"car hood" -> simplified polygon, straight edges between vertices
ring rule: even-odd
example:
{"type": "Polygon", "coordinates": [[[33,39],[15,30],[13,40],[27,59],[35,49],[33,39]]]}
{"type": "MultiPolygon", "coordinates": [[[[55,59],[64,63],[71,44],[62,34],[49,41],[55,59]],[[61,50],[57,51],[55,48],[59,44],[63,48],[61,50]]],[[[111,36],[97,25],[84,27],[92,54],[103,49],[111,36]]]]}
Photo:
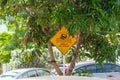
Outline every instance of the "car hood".
{"type": "Polygon", "coordinates": [[[14,80],[16,79],[4,78],[0,78],[0,80],[14,80]]]}

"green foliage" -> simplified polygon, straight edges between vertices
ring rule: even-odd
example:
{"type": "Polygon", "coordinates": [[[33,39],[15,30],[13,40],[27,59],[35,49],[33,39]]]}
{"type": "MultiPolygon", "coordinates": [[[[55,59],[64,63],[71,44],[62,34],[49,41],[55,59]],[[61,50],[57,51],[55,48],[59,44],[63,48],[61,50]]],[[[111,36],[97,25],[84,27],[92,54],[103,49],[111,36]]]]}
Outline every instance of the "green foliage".
{"type": "MultiPolygon", "coordinates": [[[[120,4],[119,0],[2,0],[1,2],[0,0],[1,5],[0,6],[0,16],[5,20],[8,25],[9,30],[13,31],[14,30],[15,32],[12,38],[8,43],[4,45],[4,50],[10,50],[8,51],[18,48],[23,48],[20,43],[22,42],[26,47],[27,48],[29,48],[37,46],[41,47],[42,46],[46,46],[46,44],[49,40],[60,28],[63,24],[68,30],[70,35],[74,36],[74,34],[80,33],[82,37],[81,45],[82,47],[79,51],[79,56],[86,56],[95,60],[101,63],[105,60],[108,61],[115,62],[117,54],[116,56],[115,52],[117,43],[118,43],[116,35],[120,30],[120,21],[119,23],[120,17],[120,4]],[[7,19],[6,21],[6,17],[8,17],[7,19]]],[[[31,54],[27,53],[29,54],[25,55],[27,61],[29,61],[29,58],[31,58],[31,54]]],[[[68,61],[70,61],[73,50],[72,48],[70,52],[68,61]]]]}
{"type": "MultiPolygon", "coordinates": [[[[8,33],[10,36],[9,39],[5,41],[7,42],[5,42],[2,40],[1,42],[5,44],[3,46],[2,44],[2,49],[6,51],[10,51],[16,49],[17,48],[21,48],[23,46],[20,45],[22,38],[23,31],[22,33],[21,30],[19,30],[15,32],[18,32],[18,34],[12,33],[11,36],[8,31],[7,35],[8,33]]],[[[4,35],[3,38],[5,38],[4,35]]],[[[1,35],[1,37],[2,37],[2,36],[1,35]]]]}
{"type": "Polygon", "coordinates": [[[7,4],[7,0],[1,0],[1,5],[0,3],[1,7],[3,7],[7,4]]]}
{"type": "Polygon", "coordinates": [[[81,69],[78,71],[72,72],[72,75],[82,76],[86,76],[91,77],[92,75],[93,74],[85,70],[81,69]]]}
{"type": "Polygon", "coordinates": [[[9,52],[5,51],[0,51],[0,63],[8,63],[10,60],[11,56],[9,52]]]}
{"type": "Polygon", "coordinates": [[[27,63],[34,61],[34,60],[37,56],[39,60],[39,56],[40,58],[42,54],[40,50],[38,49],[29,49],[31,50],[26,50],[23,52],[22,53],[22,60],[27,63]]]}
{"type": "Polygon", "coordinates": [[[10,53],[8,50],[4,49],[4,45],[7,43],[8,43],[12,36],[11,34],[4,32],[2,33],[0,33],[0,63],[5,63],[9,62],[10,58],[11,58],[10,53]]]}
{"type": "Polygon", "coordinates": [[[120,42],[117,47],[116,53],[117,53],[119,57],[120,55],[120,42]]]}
{"type": "Polygon", "coordinates": [[[10,66],[10,68],[13,69],[23,68],[38,67],[45,67],[50,68],[50,65],[49,67],[47,62],[48,60],[46,59],[49,59],[48,52],[47,54],[45,48],[44,50],[42,49],[43,50],[36,48],[30,48],[32,49],[22,50],[24,51],[20,50],[15,50],[11,52],[11,56],[12,56],[10,60],[10,64],[9,62],[10,66]],[[41,53],[42,51],[42,55],[41,53]]]}
{"type": "Polygon", "coordinates": [[[93,35],[89,35],[87,38],[86,36],[87,40],[86,38],[87,41],[84,40],[84,44],[85,48],[84,46],[85,50],[87,50],[87,52],[90,52],[85,54],[90,58],[94,59],[94,60],[99,62],[100,63],[104,62],[105,61],[110,62],[108,61],[113,62],[115,62],[117,58],[116,59],[117,55],[116,53],[115,55],[115,51],[117,48],[116,43],[114,43],[110,41],[109,40],[109,39],[104,36],[97,34],[91,34],[93,35]],[[111,56],[113,57],[110,57],[111,56]]]}
{"type": "Polygon", "coordinates": [[[2,46],[10,40],[12,36],[11,34],[4,32],[2,33],[0,33],[0,46],[1,48],[0,49],[2,49],[2,46]]]}

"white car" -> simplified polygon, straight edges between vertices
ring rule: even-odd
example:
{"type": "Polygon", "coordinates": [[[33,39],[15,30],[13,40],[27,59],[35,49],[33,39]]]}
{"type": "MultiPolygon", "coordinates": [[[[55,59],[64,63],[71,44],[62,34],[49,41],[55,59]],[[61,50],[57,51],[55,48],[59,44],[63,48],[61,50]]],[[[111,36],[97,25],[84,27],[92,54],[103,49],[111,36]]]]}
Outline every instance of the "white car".
{"type": "Polygon", "coordinates": [[[45,76],[49,76],[50,74],[49,70],[42,68],[26,68],[24,69],[18,69],[9,71],[4,73],[0,75],[0,80],[9,80],[7,79],[11,80],[14,80],[24,78],[34,77],[45,76]]]}

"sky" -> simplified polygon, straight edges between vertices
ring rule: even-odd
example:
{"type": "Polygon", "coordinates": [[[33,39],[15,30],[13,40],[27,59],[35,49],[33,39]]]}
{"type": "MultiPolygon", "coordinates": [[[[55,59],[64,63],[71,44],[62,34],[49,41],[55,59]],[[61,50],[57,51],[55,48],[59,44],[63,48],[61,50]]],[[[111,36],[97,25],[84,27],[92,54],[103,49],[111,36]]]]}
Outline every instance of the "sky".
{"type": "Polygon", "coordinates": [[[0,32],[8,31],[7,30],[7,28],[5,24],[0,24],[0,32]]]}

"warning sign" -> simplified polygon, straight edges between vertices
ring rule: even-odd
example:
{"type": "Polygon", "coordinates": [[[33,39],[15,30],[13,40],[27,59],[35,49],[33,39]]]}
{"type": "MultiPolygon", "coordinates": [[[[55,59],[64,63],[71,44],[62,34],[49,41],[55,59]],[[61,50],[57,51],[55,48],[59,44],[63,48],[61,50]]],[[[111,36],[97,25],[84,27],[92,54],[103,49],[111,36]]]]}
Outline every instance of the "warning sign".
{"type": "Polygon", "coordinates": [[[64,56],[66,54],[69,49],[73,46],[76,41],[76,38],[72,38],[74,37],[68,35],[68,33],[67,29],[63,26],[50,40],[62,53],[64,56]]]}

